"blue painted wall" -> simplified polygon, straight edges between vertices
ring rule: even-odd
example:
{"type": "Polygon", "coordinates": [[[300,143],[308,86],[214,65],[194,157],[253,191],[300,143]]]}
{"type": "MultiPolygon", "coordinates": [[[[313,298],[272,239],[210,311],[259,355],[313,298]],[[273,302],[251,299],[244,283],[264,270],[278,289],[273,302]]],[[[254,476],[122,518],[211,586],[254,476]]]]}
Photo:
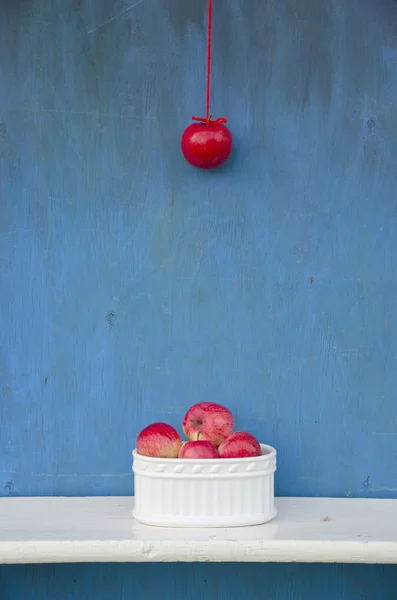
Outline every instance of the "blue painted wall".
{"type": "MultiPolygon", "coordinates": [[[[397,168],[397,4],[389,0],[218,0],[215,4],[213,115],[227,116],[235,137],[234,158],[219,172],[199,172],[183,162],[178,141],[192,114],[204,113],[205,1],[143,0],[137,2],[94,0],[15,0],[1,3],[0,36],[0,261],[0,495],[132,494],[131,452],[137,432],[152,420],[166,420],[178,427],[188,405],[201,400],[222,401],[234,411],[238,425],[279,448],[278,494],[397,497],[397,273],[397,168]]],[[[269,600],[310,598],[387,600],[395,597],[397,574],[395,567],[273,566],[181,565],[176,567],[116,565],[101,568],[81,566],[7,567],[0,570],[0,600],[160,597],[166,586],[168,599],[256,599],[266,588],[269,600]]]]}

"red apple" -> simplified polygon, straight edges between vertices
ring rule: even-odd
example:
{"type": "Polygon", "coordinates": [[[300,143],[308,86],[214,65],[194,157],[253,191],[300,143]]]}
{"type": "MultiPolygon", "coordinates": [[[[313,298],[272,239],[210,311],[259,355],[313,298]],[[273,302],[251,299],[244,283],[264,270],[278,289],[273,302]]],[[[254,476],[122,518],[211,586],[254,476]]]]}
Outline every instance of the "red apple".
{"type": "Polygon", "coordinates": [[[246,432],[238,431],[229,436],[219,447],[218,451],[220,458],[241,458],[261,456],[261,448],[259,443],[254,436],[246,432]]]}
{"type": "Polygon", "coordinates": [[[205,123],[194,123],[188,126],[184,132],[181,141],[182,151],[186,159],[191,165],[204,169],[209,169],[218,167],[228,159],[232,150],[232,136],[229,129],[223,123],[211,122],[209,124],[205,123]]]}
{"type": "Polygon", "coordinates": [[[180,449],[179,454],[179,458],[190,459],[207,459],[218,458],[218,454],[216,448],[211,442],[207,441],[188,441],[190,442],[183,443],[180,449]]]}
{"type": "Polygon", "coordinates": [[[143,429],[138,436],[136,446],[138,454],[150,457],[167,458],[177,458],[178,456],[181,445],[181,439],[177,431],[171,426],[165,423],[160,422],[156,422],[143,429]]]}
{"type": "Polygon", "coordinates": [[[227,438],[232,434],[234,427],[234,419],[232,413],[226,408],[218,404],[209,402],[202,402],[191,407],[187,412],[183,421],[183,430],[185,435],[189,441],[205,440],[211,442],[216,448],[227,438]]]}

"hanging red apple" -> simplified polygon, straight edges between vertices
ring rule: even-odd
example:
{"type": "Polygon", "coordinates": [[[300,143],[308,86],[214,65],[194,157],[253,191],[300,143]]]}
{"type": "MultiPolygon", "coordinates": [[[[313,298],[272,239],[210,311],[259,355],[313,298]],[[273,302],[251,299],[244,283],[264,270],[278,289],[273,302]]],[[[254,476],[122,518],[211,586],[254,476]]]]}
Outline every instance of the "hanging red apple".
{"type": "Polygon", "coordinates": [[[188,126],[185,130],[182,137],[181,144],[183,155],[190,164],[201,169],[210,169],[218,167],[224,163],[230,156],[232,149],[232,136],[230,131],[224,124],[228,121],[224,118],[219,118],[213,121],[211,120],[210,109],[211,67],[212,27],[213,0],[208,0],[208,37],[207,60],[206,118],[192,117],[192,119],[197,122],[188,126]]]}
{"type": "Polygon", "coordinates": [[[183,133],[181,144],[183,153],[187,161],[193,166],[204,169],[210,169],[218,167],[224,163],[230,156],[232,149],[232,136],[230,131],[224,124],[226,119],[220,119],[215,121],[203,122],[195,123],[188,126],[183,133]]]}

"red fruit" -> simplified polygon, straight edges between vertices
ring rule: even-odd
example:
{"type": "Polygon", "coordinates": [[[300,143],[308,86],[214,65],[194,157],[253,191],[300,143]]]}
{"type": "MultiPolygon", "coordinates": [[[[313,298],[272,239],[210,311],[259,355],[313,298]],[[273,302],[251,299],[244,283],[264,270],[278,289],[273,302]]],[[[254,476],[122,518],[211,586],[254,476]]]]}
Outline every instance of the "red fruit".
{"type": "Polygon", "coordinates": [[[182,445],[179,452],[179,458],[190,459],[207,459],[218,458],[218,454],[216,449],[213,444],[207,441],[190,441],[183,444],[182,445]]]}
{"type": "Polygon", "coordinates": [[[177,431],[171,426],[165,423],[158,422],[150,425],[143,429],[138,436],[136,446],[138,454],[150,457],[167,458],[177,458],[178,456],[181,445],[181,439],[177,431]]]}
{"type": "Polygon", "coordinates": [[[202,402],[191,407],[187,412],[183,421],[183,430],[185,435],[189,441],[207,440],[217,447],[228,437],[232,434],[234,427],[234,419],[232,413],[226,408],[218,404],[209,402],[202,402]]]}
{"type": "Polygon", "coordinates": [[[185,130],[181,141],[182,151],[187,161],[193,166],[204,169],[209,169],[218,167],[224,163],[230,156],[232,149],[232,136],[230,131],[223,123],[211,122],[209,124],[203,123],[194,123],[188,126],[185,130]]]}
{"type": "Polygon", "coordinates": [[[229,436],[219,447],[218,451],[220,458],[243,458],[261,456],[261,448],[259,443],[254,436],[246,432],[238,431],[229,436]]]}

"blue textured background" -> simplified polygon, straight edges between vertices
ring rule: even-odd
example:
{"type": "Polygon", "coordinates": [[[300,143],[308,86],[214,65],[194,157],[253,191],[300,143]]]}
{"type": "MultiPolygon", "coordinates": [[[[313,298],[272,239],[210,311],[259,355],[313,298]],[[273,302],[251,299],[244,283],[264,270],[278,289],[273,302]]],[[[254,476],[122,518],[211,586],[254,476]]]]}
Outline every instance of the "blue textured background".
{"type": "MultiPolygon", "coordinates": [[[[218,172],[197,172],[183,161],[178,141],[192,114],[204,113],[205,0],[143,0],[135,2],[95,0],[1,0],[0,37],[0,392],[0,495],[132,494],[131,452],[137,432],[152,420],[165,420],[178,427],[188,405],[201,400],[220,401],[233,409],[238,424],[279,449],[277,494],[397,497],[397,195],[397,3],[391,0],[221,0],[215,2],[213,116],[227,116],[236,141],[233,159],[218,172]]],[[[0,571],[0,600],[65,600],[158,597],[231,600],[259,597],[266,587],[268,600],[311,598],[390,600],[396,598],[397,570],[393,567],[179,565],[174,567],[117,565],[99,568],[81,566],[3,567],[0,571]]]]}

